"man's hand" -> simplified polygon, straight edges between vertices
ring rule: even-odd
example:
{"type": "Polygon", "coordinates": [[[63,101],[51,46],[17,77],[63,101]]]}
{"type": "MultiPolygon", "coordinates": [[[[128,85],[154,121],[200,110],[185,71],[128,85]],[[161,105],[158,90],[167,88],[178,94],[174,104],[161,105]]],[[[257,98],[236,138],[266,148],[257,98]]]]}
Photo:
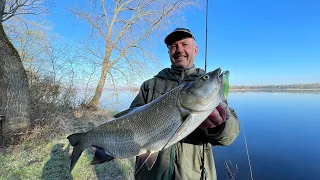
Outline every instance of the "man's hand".
{"type": "Polygon", "coordinates": [[[229,109],[225,103],[221,102],[207,118],[203,123],[199,126],[201,129],[214,128],[221,124],[226,120],[230,118],[231,114],[229,109]]]}

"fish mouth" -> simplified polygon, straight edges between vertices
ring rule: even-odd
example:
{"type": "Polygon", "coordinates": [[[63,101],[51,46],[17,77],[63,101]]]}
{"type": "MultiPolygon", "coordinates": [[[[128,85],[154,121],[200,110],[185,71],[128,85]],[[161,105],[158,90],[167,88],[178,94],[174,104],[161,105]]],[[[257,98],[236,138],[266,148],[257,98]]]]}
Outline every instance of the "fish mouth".
{"type": "Polygon", "coordinates": [[[217,69],[213,71],[208,73],[209,76],[213,78],[214,76],[216,78],[217,82],[220,82],[218,83],[219,85],[222,81],[221,77],[222,73],[222,69],[221,68],[217,68],[217,69]]]}
{"type": "Polygon", "coordinates": [[[208,74],[212,74],[210,76],[215,78],[216,82],[217,80],[217,85],[220,90],[223,86],[223,75],[226,73],[228,73],[228,71],[226,72],[227,71],[223,71],[223,73],[221,68],[217,68],[216,70],[208,74]]]}

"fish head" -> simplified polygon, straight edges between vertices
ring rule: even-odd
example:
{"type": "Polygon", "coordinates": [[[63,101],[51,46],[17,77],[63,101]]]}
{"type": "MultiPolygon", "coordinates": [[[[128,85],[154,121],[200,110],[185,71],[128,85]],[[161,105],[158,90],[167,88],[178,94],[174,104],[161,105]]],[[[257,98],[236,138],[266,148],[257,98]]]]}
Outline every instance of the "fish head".
{"type": "Polygon", "coordinates": [[[187,83],[182,87],[179,98],[180,106],[186,110],[191,111],[208,111],[212,110],[222,101],[223,97],[223,92],[221,89],[223,85],[223,77],[221,73],[221,70],[222,69],[218,68],[215,70],[207,73],[200,77],[196,80],[192,82],[188,83],[187,83]]]}

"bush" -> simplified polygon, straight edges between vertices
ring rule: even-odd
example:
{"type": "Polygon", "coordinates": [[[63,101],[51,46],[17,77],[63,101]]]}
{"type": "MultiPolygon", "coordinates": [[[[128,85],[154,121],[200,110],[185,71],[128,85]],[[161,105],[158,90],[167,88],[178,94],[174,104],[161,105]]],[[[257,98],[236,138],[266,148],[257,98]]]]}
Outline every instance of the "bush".
{"type": "Polygon", "coordinates": [[[49,123],[47,121],[50,116],[54,115],[57,111],[61,112],[65,112],[69,111],[73,109],[77,106],[76,101],[76,93],[75,89],[71,86],[68,87],[59,82],[56,81],[54,77],[41,75],[28,71],[27,73],[28,77],[30,93],[30,105],[31,109],[30,116],[31,122],[33,127],[37,125],[45,125],[49,123]]]}

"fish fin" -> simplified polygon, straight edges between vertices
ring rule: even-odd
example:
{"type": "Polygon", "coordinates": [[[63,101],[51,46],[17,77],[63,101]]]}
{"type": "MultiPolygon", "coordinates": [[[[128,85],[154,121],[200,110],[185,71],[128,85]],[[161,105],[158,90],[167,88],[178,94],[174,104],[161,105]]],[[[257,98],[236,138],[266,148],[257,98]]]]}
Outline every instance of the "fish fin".
{"type": "Polygon", "coordinates": [[[135,173],[139,172],[139,171],[142,167],[145,163],[146,165],[148,170],[150,170],[154,165],[156,161],[158,156],[158,152],[153,152],[153,153],[149,150],[147,150],[147,152],[143,154],[142,154],[139,156],[137,161],[135,173]]]}
{"type": "Polygon", "coordinates": [[[140,155],[137,160],[136,168],[135,173],[137,173],[142,167],[145,163],[147,159],[148,159],[151,154],[149,150],[145,153],[140,155]]]}
{"type": "Polygon", "coordinates": [[[161,151],[165,149],[169,143],[173,138],[178,139],[179,139],[179,142],[182,138],[183,139],[185,131],[186,130],[191,127],[192,123],[189,122],[193,122],[194,116],[192,113],[191,115],[187,116],[183,122],[179,127],[180,128],[177,128],[175,132],[163,147],[161,150],[161,151]]]}
{"type": "Polygon", "coordinates": [[[171,140],[177,133],[177,132],[181,131],[181,126],[182,128],[183,123],[178,127],[180,128],[176,129],[175,133],[172,135],[166,143],[161,150],[162,151],[163,151],[171,140]]]}
{"type": "Polygon", "coordinates": [[[94,157],[90,164],[92,165],[101,164],[105,162],[106,162],[110,161],[114,159],[114,157],[109,155],[105,152],[103,148],[96,146],[93,145],[91,146],[96,148],[96,151],[94,153],[94,157]]]}
{"type": "Polygon", "coordinates": [[[149,157],[146,161],[146,165],[148,170],[150,170],[154,165],[157,159],[158,155],[159,152],[155,152],[151,154],[150,155],[149,157]]]}
{"type": "Polygon", "coordinates": [[[81,133],[75,133],[77,134],[73,134],[67,137],[67,138],[69,141],[69,142],[73,147],[73,149],[71,157],[70,172],[71,172],[75,165],[82,153],[84,149],[81,145],[80,140],[81,133]]]}

